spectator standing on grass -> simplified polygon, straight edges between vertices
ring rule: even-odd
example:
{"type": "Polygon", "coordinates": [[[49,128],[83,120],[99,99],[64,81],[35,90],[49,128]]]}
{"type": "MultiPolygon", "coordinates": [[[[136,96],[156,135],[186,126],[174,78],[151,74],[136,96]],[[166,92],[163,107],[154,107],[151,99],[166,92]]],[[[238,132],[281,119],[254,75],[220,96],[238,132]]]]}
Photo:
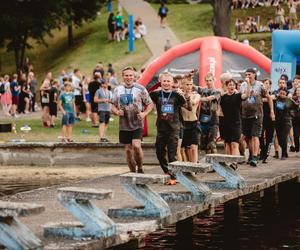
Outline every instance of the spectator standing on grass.
{"type": "Polygon", "coordinates": [[[40,88],[41,99],[42,113],[43,111],[42,117],[43,125],[44,127],[48,127],[50,125],[49,122],[50,119],[49,114],[50,96],[49,98],[50,93],[52,77],[52,73],[50,72],[48,72],[40,88]]]}
{"type": "Polygon", "coordinates": [[[289,0],[288,4],[289,12],[290,28],[291,29],[295,29],[296,27],[295,28],[297,21],[297,6],[300,2],[300,1],[293,0],[289,0]]]}
{"type": "Polygon", "coordinates": [[[158,11],[158,15],[160,18],[160,26],[163,28],[165,28],[166,19],[168,12],[168,8],[166,7],[164,2],[162,2],[160,7],[158,11]]]}
{"type": "Polygon", "coordinates": [[[123,32],[124,28],[124,19],[121,13],[119,12],[117,12],[117,14],[115,18],[116,30],[116,38],[117,42],[121,42],[120,41],[125,39],[123,32]]]}
{"type": "Polygon", "coordinates": [[[119,117],[119,137],[120,143],[125,144],[125,149],[128,166],[131,172],[136,172],[143,173],[143,153],[141,145],[141,141],[143,136],[143,122],[145,117],[149,114],[153,107],[153,104],[146,88],[136,82],[135,77],[136,72],[133,67],[127,67],[121,71],[124,83],[125,84],[117,86],[113,94],[112,107],[112,112],[119,117]],[[146,109],[143,108],[147,105],[146,109]]]}
{"type": "Polygon", "coordinates": [[[49,95],[49,104],[50,122],[50,128],[54,128],[55,126],[55,119],[57,116],[57,105],[59,94],[59,85],[60,87],[59,81],[55,79],[55,80],[52,81],[51,86],[50,92],[49,95]]]}
{"type": "Polygon", "coordinates": [[[9,75],[5,75],[3,79],[2,85],[3,93],[1,93],[1,98],[0,96],[3,111],[5,116],[11,116],[10,113],[11,108],[12,104],[12,98],[10,84],[9,79],[9,75]]]}
{"type": "Polygon", "coordinates": [[[72,85],[71,81],[67,80],[66,80],[64,84],[64,90],[59,97],[59,100],[58,105],[63,115],[62,120],[62,142],[72,142],[72,127],[75,121],[75,99],[74,95],[72,91],[72,85]]]}
{"type": "Polygon", "coordinates": [[[113,41],[115,36],[115,19],[114,14],[112,11],[109,15],[107,22],[108,30],[108,39],[109,41],[113,41]]]}
{"type": "Polygon", "coordinates": [[[278,28],[282,27],[285,22],[285,20],[284,16],[285,12],[283,8],[278,4],[275,11],[275,24],[279,25],[278,26],[278,28]]]}
{"type": "Polygon", "coordinates": [[[100,88],[96,91],[94,99],[94,103],[98,103],[99,124],[99,138],[100,136],[99,142],[109,142],[107,138],[107,130],[111,114],[111,112],[112,92],[108,89],[108,82],[105,80],[100,86],[100,88]]]}
{"type": "Polygon", "coordinates": [[[72,77],[72,86],[75,98],[75,110],[76,118],[77,116],[80,121],[80,116],[81,107],[83,102],[82,89],[82,77],[81,73],[79,69],[74,69],[74,71],[72,77]]]}
{"type": "Polygon", "coordinates": [[[100,72],[96,72],[94,75],[94,77],[93,81],[91,81],[88,87],[89,92],[90,96],[91,113],[92,127],[97,128],[98,128],[97,122],[98,110],[98,104],[94,102],[94,97],[96,92],[99,88],[103,80],[100,72]]]}
{"type": "Polygon", "coordinates": [[[37,82],[33,72],[31,72],[33,71],[29,72],[28,76],[28,80],[30,85],[31,97],[31,111],[34,112],[35,112],[36,95],[36,90],[37,82]]]}
{"type": "Polygon", "coordinates": [[[11,87],[12,99],[12,103],[11,114],[13,117],[17,117],[17,109],[19,102],[19,97],[21,89],[21,88],[18,82],[18,75],[16,74],[14,74],[12,78],[11,84],[10,89],[11,87]]]}
{"type": "Polygon", "coordinates": [[[82,84],[82,88],[83,102],[85,106],[86,121],[89,122],[91,121],[91,117],[90,119],[91,113],[91,102],[89,89],[90,79],[89,77],[85,77],[82,84]]]}

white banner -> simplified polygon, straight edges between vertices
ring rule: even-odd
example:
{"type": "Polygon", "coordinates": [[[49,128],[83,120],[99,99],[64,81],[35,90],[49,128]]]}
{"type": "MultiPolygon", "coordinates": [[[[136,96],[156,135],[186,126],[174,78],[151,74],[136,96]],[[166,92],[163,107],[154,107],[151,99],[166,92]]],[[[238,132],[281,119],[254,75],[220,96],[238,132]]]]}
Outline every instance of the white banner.
{"type": "Polygon", "coordinates": [[[281,75],[284,74],[288,76],[289,80],[292,78],[292,63],[286,62],[272,62],[271,74],[272,86],[272,90],[277,89],[278,83],[278,81],[281,75]]]}

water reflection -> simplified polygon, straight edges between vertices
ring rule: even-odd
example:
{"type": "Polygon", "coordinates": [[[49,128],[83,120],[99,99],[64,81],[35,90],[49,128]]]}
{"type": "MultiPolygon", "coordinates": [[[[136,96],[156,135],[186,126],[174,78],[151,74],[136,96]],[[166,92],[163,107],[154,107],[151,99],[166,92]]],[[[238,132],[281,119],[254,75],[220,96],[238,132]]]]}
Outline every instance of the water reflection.
{"type": "Polygon", "coordinates": [[[150,235],[146,240],[146,246],[140,249],[146,250],[169,249],[226,249],[230,250],[241,249],[300,249],[300,185],[295,183],[284,183],[277,194],[272,190],[265,191],[265,195],[262,199],[257,194],[243,199],[243,203],[240,207],[237,202],[230,202],[216,208],[214,216],[198,215],[190,229],[187,226],[184,233],[176,231],[176,226],[170,227],[150,235]],[[191,230],[191,240],[188,230],[191,230]]]}

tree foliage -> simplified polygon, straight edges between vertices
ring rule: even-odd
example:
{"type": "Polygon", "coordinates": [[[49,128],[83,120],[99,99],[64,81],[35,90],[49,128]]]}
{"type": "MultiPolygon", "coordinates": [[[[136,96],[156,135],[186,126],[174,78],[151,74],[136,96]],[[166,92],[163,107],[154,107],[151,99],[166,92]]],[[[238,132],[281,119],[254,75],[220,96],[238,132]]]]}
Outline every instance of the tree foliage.
{"type": "Polygon", "coordinates": [[[44,38],[46,34],[51,35],[51,31],[55,28],[59,28],[62,24],[81,26],[86,21],[93,20],[97,14],[105,0],[0,0],[0,7],[1,11],[0,20],[0,46],[6,46],[8,52],[13,51],[15,56],[15,61],[17,72],[21,69],[24,63],[25,53],[26,49],[30,49],[32,45],[29,44],[29,39],[34,40],[39,43],[46,44],[44,38]]]}
{"type": "Polygon", "coordinates": [[[0,8],[2,12],[0,16],[0,44],[5,44],[8,51],[14,51],[15,56],[16,67],[18,71],[22,66],[24,61],[25,51],[26,48],[30,48],[30,44],[28,42],[29,37],[40,43],[45,43],[44,38],[45,34],[51,34],[51,30],[59,25],[59,19],[57,19],[57,15],[59,15],[59,1],[25,0],[4,0],[0,2],[0,8]]]}

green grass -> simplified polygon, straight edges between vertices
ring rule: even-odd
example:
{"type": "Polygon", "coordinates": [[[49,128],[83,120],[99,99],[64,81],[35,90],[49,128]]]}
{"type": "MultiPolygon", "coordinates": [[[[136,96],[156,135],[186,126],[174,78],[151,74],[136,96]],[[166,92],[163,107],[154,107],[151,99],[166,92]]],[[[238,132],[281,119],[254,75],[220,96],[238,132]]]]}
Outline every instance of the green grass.
{"type": "MultiPolygon", "coordinates": [[[[17,133],[0,133],[0,142],[7,142],[14,139],[24,139],[28,142],[32,142],[36,141],[43,142],[50,142],[61,141],[57,138],[61,135],[61,118],[56,119],[56,128],[46,128],[42,126],[41,118],[32,118],[24,116],[24,117],[13,120],[11,119],[1,119],[1,122],[10,122],[16,125],[17,133]],[[20,127],[26,125],[31,127],[31,132],[24,132],[20,131],[20,127]]],[[[73,139],[77,142],[98,142],[99,138],[98,129],[91,127],[91,123],[83,120],[74,124],[73,131],[73,139]]],[[[156,115],[152,112],[148,117],[148,137],[143,138],[145,142],[154,142],[156,134],[156,130],[155,125],[156,115]]],[[[113,116],[114,120],[109,123],[108,131],[108,139],[113,142],[118,142],[119,124],[118,117],[113,116]]]]}
{"type": "MultiPolygon", "coordinates": [[[[213,15],[213,10],[210,4],[202,3],[204,4],[197,4],[193,5],[187,4],[168,4],[169,11],[167,19],[167,22],[182,42],[188,41],[195,38],[213,35],[211,22],[213,15]]],[[[248,16],[260,16],[260,25],[266,25],[268,18],[275,18],[275,7],[257,7],[255,8],[232,10],[231,27],[232,39],[235,39],[235,21],[238,17],[245,22],[248,16]]],[[[271,57],[271,33],[254,33],[252,34],[248,34],[238,35],[238,40],[242,41],[247,38],[250,42],[250,45],[257,49],[259,48],[259,41],[264,40],[266,44],[264,54],[269,57],[271,57]]],[[[160,5],[158,4],[152,4],[152,7],[157,11],[160,5]]],[[[284,3],[285,14],[288,15],[287,5],[284,3]]],[[[300,10],[298,7],[298,17],[300,14],[300,10]]]]}
{"type": "MultiPolygon", "coordinates": [[[[211,23],[212,15],[213,17],[212,6],[209,4],[199,4],[195,5],[185,4],[174,4],[167,6],[169,10],[167,18],[167,23],[173,30],[178,37],[182,42],[188,41],[192,39],[204,36],[213,35],[211,23]]],[[[152,4],[153,8],[158,11],[160,4],[152,4]]]]}
{"type": "MultiPolygon", "coordinates": [[[[137,40],[135,43],[135,52],[132,54],[128,54],[128,43],[125,41],[119,43],[107,41],[107,22],[108,14],[105,8],[103,8],[100,15],[93,21],[89,23],[85,23],[82,27],[74,30],[75,43],[72,47],[68,47],[67,42],[67,32],[66,27],[53,31],[53,37],[45,37],[48,47],[36,44],[32,40],[31,43],[34,47],[34,49],[26,51],[26,55],[33,63],[35,71],[38,77],[40,83],[47,70],[51,70],[56,77],[61,69],[71,70],[75,68],[80,68],[85,75],[90,75],[97,62],[102,61],[105,66],[111,61],[117,71],[125,66],[129,64],[139,68],[144,64],[151,55],[143,40],[137,40]]],[[[10,74],[15,72],[14,53],[7,53],[3,47],[0,51],[1,65],[0,74],[8,73],[10,74]]]]}

